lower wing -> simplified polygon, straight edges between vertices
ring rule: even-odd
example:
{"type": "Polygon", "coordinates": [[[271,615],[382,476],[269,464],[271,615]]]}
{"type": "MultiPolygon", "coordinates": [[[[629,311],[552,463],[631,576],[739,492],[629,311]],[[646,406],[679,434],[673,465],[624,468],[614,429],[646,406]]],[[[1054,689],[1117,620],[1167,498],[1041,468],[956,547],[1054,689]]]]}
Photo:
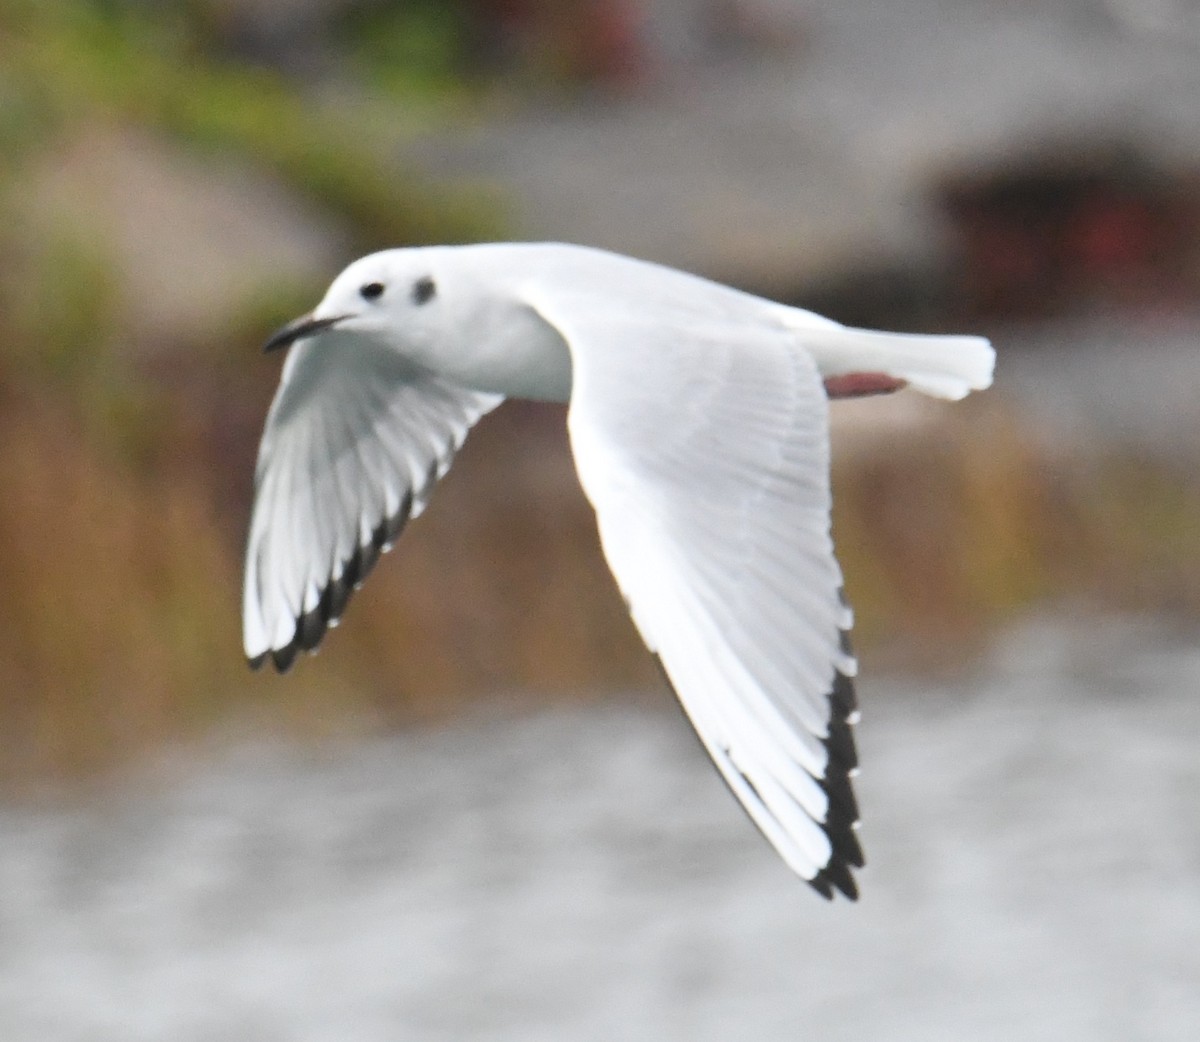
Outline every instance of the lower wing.
{"type": "Polygon", "coordinates": [[[260,447],[244,580],[243,615],[245,653],[254,667],[269,655],[280,672],[289,668],[299,650],[314,649],[329,626],[335,625],[350,595],[408,520],[421,512],[434,485],[447,469],[474,421],[501,402],[500,396],[467,390],[413,368],[392,351],[332,332],[294,345],[269,414],[260,447]]]}
{"type": "Polygon", "coordinates": [[[827,897],[836,889],[853,899],[858,893],[850,869],[864,863],[855,828],[859,815],[849,780],[857,763],[852,731],[854,662],[844,639],[852,618],[841,597],[841,576],[831,544],[827,399],[814,360],[783,330],[716,321],[695,327],[594,305],[583,294],[539,300],[535,305],[572,347],[574,382],[568,425],[580,479],[596,511],[604,551],[643,638],[654,651],[715,765],[758,827],[793,869],[827,897]]]}

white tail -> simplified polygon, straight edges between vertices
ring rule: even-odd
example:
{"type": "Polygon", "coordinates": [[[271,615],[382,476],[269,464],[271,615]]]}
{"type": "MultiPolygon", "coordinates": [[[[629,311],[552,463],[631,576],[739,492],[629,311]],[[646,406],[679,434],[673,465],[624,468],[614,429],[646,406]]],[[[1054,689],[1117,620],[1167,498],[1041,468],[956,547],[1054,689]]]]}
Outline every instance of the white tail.
{"type": "Polygon", "coordinates": [[[858,373],[884,373],[934,397],[955,400],[963,398],[971,391],[987,388],[992,382],[995,353],[988,340],[978,336],[900,334],[858,329],[823,323],[792,322],[803,335],[803,344],[812,354],[824,379],[858,373]]]}

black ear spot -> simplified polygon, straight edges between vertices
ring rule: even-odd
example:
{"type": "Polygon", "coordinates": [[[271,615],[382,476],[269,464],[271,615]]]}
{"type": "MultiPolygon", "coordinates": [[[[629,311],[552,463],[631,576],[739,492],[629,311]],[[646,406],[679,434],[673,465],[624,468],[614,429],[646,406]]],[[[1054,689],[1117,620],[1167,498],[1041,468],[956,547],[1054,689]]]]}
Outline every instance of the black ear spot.
{"type": "Polygon", "coordinates": [[[378,282],[373,282],[363,285],[360,289],[360,295],[365,299],[369,301],[375,300],[382,296],[385,290],[384,284],[378,282]]]}
{"type": "Polygon", "coordinates": [[[437,291],[436,284],[431,276],[424,276],[416,281],[413,286],[412,295],[414,302],[419,305],[425,304],[435,296],[437,291]]]}

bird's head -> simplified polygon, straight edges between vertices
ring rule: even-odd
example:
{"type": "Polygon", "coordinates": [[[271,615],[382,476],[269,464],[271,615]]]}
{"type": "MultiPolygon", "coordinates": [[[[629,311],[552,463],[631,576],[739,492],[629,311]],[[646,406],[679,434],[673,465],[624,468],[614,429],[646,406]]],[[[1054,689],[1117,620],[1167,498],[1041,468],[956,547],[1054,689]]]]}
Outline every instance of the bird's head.
{"type": "Polygon", "coordinates": [[[350,264],[333,282],[322,300],[314,310],[277,330],[264,344],[264,351],[279,350],[299,341],[330,331],[360,335],[402,351],[419,349],[430,342],[445,318],[440,284],[436,272],[436,251],[427,249],[395,249],[369,255],[350,264]]]}
{"type": "Polygon", "coordinates": [[[272,351],[309,340],[313,350],[355,351],[364,346],[395,353],[412,372],[435,373],[463,387],[503,395],[566,402],[573,377],[570,353],[563,337],[526,298],[519,261],[526,256],[518,247],[502,244],[494,246],[456,246],[395,249],[373,254],[351,263],[334,281],[315,310],[284,326],[268,339],[264,350],[272,351]]]}

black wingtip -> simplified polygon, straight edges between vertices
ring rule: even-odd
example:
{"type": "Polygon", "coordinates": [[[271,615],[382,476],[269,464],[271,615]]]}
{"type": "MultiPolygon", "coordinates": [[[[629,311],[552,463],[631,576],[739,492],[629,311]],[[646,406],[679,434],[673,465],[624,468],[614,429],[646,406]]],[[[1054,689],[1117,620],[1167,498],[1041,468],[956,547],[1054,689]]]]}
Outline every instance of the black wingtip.
{"type": "MultiPolygon", "coordinates": [[[[831,853],[827,864],[805,883],[830,902],[839,894],[851,901],[859,901],[859,891],[851,869],[865,867],[865,857],[854,826],[859,821],[859,812],[849,773],[857,763],[857,752],[849,719],[857,705],[852,679],[838,672],[835,677],[829,696],[831,706],[830,737],[824,740],[829,757],[825,778],[814,779],[828,797],[826,820],[821,827],[830,841],[831,853]]],[[[668,686],[674,691],[674,685],[660,656],[655,654],[653,658],[668,686]]],[[[753,790],[753,783],[743,775],[743,780],[753,790]]],[[[728,779],[721,773],[722,779],[731,790],[728,779]]]]}
{"type": "Polygon", "coordinates": [[[865,868],[865,857],[855,830],[850,825],[839,828],[827,828],[827,833],[833,849],[833,857],[840,859],[855,868],[865,868]]]}
{"type": "Polygon", "coordinates": [[[857,697],[852,679],[838,670],[835,674],[833,686],[829,697],[834,713],[834,718],[845,720],[858,708],[857,697]]]}
{"type": "Polygon", "coordinates": [[[856,883],[850,870],[845,863],[832,859],[813,879],[807,882],[831,901],[835,891],[851,901],[858,901],[859,893],[856,883]]]}
{"type": "Polygon", "coordinates": [[[860,817],[856,801],[851,785],[844,775],[834,775],[819,782],[820,786],[827,796],[828,808],[826,815],[825,831],[832,841],[834,834],[853,829],[860,817]]]}
{"type": "Polygon", "coordinates": [[[341,617],[347,605],[352,589],[342,576],[336,579],[331,579],[322,595],[321,608],[328,622],[341,617]]]}
{"type": "Polygon", "coordinates": [[[296,619],[295,635],[287,646],[271,650],[248,660],[250,667],[257,670],[270,658],[277,672],[283,674],[289,672],[301,650],[311,653],[316,651],[330,628],[339,621],[351,596],[373,568],[382,554],[403,530],[411,515],[413,498],[410,491],[404,497],[395,513],[377,526],[366,544],[356,546],[349,558],[343,562],[340,575],[327,581],[316,606],[296,619]]]}
{"type": "MultiPolygon", "coordinates": [[[[823,741],[827,754],[825,777],[817,781],[827,797],[828,809],[823,827],[832,847],[829,863],[815,877],[851,900],[858,900],[858,890],[851,869],[864,867],[865,859],[855,828],[860,816],[858,804],[853,790],[851,773],[858,765],[857,748],[850,719],[857,708],[857,699],[852,679],[838,670],[834,677],[829,696],[830,714],[827,737],[823,741]]],[[[848,654],[849,643],[844,633],[843,642],[848,654]]]]}
{"type": "Polygon", "coordinates": [[[298,650],[298,643],[294,640],[283,648],[272,650],[271,655],[276,671],[282,675],[287,673],[293,666],[298,650]]]}
{"type": "Polygon", "coordinates": [[[412,491],[408,489],[398,509],[387,522],[386,541],[392,544],[403,531],[410,519],[413,502],[413,496],[412,491]]]}
{"type": "Polygon", "coordinates": [[[827,901],[832,901],[834,898],[834,891],[829,881],[822,871],[815,876],[805,881],[811,887],[827,901]]]}
{"type": "Polygon", "coordinates": [[[266,651],[256,656],[251,657],[247,657],[247,663],[250,669],[255,672],[260,671],[266,660],[267,656],[266,651]]]}
{"type": "Polygon", "coordinates": [[[858,765],[858,757],[856,744],[849,720],[833,715],[828,723],[828,734],[823,743],[827,750],[831,769],[843,774],[855,769],[858,765]]]}
{"type": "Polygon", "coordinates": [[[296,640],[305,651],[314,651],[319,644],[327,629],[327,618],[322,612],[322,607],[319,603],[317,608],[303,614],[298,621],[296,640]]]}

